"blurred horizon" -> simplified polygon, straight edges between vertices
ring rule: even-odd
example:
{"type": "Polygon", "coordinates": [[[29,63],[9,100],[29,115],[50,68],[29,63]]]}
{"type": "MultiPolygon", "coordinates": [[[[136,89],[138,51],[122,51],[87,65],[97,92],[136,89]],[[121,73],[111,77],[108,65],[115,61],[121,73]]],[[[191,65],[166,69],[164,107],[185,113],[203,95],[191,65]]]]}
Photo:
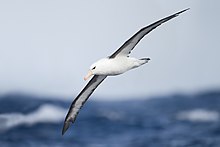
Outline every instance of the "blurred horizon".
{"type": "MultiPolygon", "coordinates": [[[[128,96],[119,96],[111,97],[107,95],[101,95],[93,94],[89,97],[89,101],[105,102],[111,102],[136,101],[136,100],[138,101],[164,98],[176,97],[180,96],[187,97],[193,97],[199,95],[209,95],[218,94],[218,92],[220,96],[220,87],[219,89],[215,89],[211,88],[213,89],[209,89],[191,92],[181,92],[167,93],[163,93],[152,95],[140,95],[132,96],[134,95],[128,96]]],[[[78,94],[73,94],[70,96],[49,95],[45,95],[33,93],[21,92],[11,92],[9,93],[1,94],[0,97],[0,99],[8,97],[19,97],[23,98],[23,97],[27,98],[38,99],[52,100],[65,101],[70,102],[74,100],[78,94]]]]}

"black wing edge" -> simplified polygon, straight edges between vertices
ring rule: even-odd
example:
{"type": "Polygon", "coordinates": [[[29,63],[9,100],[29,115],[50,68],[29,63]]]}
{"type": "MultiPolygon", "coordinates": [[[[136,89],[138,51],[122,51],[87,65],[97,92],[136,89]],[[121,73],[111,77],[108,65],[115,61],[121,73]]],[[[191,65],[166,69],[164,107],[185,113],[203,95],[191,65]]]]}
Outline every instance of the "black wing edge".
{"type": "MultiPolygon", "coordinates": [[[[76,119],[77,115],[80,112],[78,111],[75,117],[71,121],[67,120],[71,112],[72,108],[76,107],[75,106],[75,104],[80,97],[88,88],[89,87],[90,87],[93,82],[97,81],[98,76],[99,77],[98,75],[94,75],[93,77],[83,89],[79,94],[74,100],[72,103],[66,116],[65,119],[62,131],[62,134],[63,136],[71,124],[72,122],[73,124],[76,119]]],[[[90,96],[98,86],[107,76],[104,76],[103,78],[95,87],[91,92],[83,103],[81,107],[80,106],[80,110],[84,104],[90,96]]]]}
{"type": "Polygon", "coordinates": [[[153,28],[152,29],[148,31],[141,37],[140,38],[137,43],[136,43],[132,49],[137,45],[137,44],[143,37],[154,29],[158,26],[167,21],[175,17],[176,17],[180,14],[190,9],[191,8],[186,8],[188,9],[185,9],[174,14],[164,18],[153,23],[141,29],[136,33],[129,39],[117,50],[110,56],[108,57],[110,58],[114,58],[128,45],[132,40],[133,39],[140,33],[147,28],[149,28],[151,27],[153,28]],[[151,26],[154,26],[155,24],[155,27],[153,27],[151,26]],[[157,24],[159,25],[156,25],[157,24]]]}
{"type": "Polygon", "coordinates": [[[71,122],[67,121],[65,121],[64,124],[62,131],[62,136],[63,136],[65,132],[66,132],[69,127],[71,122]]]}

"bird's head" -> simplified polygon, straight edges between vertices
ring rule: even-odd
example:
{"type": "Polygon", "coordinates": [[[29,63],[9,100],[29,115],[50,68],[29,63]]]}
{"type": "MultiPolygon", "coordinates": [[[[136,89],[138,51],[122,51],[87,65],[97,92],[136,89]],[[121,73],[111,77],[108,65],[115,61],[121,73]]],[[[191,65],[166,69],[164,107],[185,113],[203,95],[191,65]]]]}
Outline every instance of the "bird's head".
{"type": "Polygon", "coordinates": [[[99,60],[91,65],[89,69],[88,73],[84,78],[85,81],[91,77],[93,75],[103,75],[103,71],[105,71],[105,65],[106,59],[104,59],[106,58],[99,60]]]}
{"type": "Polygon", "coordinates": [[[85,81],[91,77],[93,75],[95,75],[96,71],[96,65],[92,65],[94,66],[91,66],[88,72],[88,73],[84,78],[85,81]]]}

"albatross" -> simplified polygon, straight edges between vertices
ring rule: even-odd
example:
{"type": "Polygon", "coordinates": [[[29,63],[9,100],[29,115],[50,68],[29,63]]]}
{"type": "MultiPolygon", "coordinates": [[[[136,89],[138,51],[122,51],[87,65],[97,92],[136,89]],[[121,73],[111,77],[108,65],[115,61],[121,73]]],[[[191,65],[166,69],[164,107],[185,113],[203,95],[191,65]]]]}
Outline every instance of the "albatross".
{"type": "Polygon", "coordinates": [[[113,76],[121,74],[145,64],[151,59],[149,58],[143,58],[139,59],[133,58],[129,56],[131,52],[134,48],[144,36],[163,23],[164,23],[171,19],[176,17],[180,14],[188,10],[190,8],[188,8],[166,17],[155,22],[141,29],[136,33],[129,39],[118,49],[112,54],[109,56],[105,58],[99,60],[90,66],[90,68],[88,73],[84,78],[84,80],[88,80],[91,76],[93,76],[91,79],[74,100],[71,105],[65,119],[63,129],[62,131],[62,135],[66,132],[72,122],[73,124],[79,112],[83,105],[94,91],[102,82],[108,76],[113,76]]]}

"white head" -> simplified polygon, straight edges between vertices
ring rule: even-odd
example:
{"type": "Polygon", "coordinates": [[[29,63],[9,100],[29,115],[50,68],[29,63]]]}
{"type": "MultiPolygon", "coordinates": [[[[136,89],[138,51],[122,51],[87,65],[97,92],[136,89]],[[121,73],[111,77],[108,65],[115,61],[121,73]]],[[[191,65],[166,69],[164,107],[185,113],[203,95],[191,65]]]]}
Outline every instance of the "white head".
{"type": "Polygon", "coordinates": [[[104,59],[99,60],[91,65],[87,75],[84,77],[84,81],[85,80],[89,79],[92,75],[103,75],[104,74],[106,62],[108,59],[104,58],[104,59]]]}

